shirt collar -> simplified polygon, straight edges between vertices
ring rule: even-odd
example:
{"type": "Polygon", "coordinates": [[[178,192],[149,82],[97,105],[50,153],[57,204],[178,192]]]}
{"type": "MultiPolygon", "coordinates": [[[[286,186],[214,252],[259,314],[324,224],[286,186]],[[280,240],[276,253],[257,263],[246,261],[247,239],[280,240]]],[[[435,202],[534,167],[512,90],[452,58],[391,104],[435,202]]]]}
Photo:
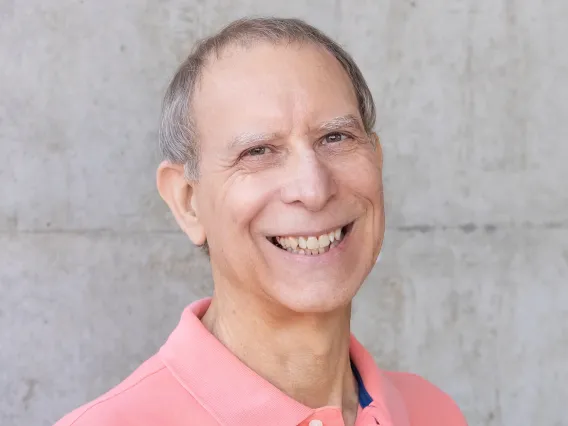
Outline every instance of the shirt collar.
{"type": "Polygon", "coordinates": [[[402,397],[397,389],[377,366],[373,357],[353,335],[351,335],[350,346],[350,353],[351,361],[356,367],[364,385],[372,400],[369,404],[370,407],[375,409],[383,420],[381,425],[385,423],[399,426],[406,426],[409,424],[407,412],[402,397]]]}
{"type": "MultiPolygon", "coordinates": [[[[172,374],[187,391],[222,425],[270,424],[276,426],[297,425],[312,414],[314,410],[292,399],[246,366],[207,330],[200,320],[210,305],[211,298],[206,298],[193,303],[185,309],[178,325],[159,352],[160,357],[172,374]]],[[[367,401],[371,409],[378,410],[378,414],[388,423],[392,423],[395,418],[405,414],[400,396],[377,367],[372,357],[355,338],[351,335],[350,348],[351,360],[371,401],[367,401]]]]}

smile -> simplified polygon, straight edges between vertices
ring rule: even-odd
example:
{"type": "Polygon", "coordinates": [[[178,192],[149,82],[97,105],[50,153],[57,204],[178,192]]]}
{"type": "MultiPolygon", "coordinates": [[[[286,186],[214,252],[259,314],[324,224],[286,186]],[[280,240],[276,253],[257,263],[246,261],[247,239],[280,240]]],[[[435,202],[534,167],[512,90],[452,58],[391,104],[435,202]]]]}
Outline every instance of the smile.
{"type": "Polygon", "coordinates": [[[323,254],[333,249],[339,245],[352,228],[353,222],[352,223],[320,235],[292,236],[278,236],[267,238],[271,243],[280,249],[285,250],[293,254],[313,256],[323,254]]]}

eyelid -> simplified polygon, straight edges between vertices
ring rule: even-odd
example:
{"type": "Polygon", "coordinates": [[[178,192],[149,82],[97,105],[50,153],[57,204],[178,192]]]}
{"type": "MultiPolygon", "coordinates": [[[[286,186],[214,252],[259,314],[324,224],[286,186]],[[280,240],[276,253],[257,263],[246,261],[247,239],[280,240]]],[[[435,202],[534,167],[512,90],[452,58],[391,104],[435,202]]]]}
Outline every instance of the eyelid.
{"type": "Polygon", "coordinates": [[[338,130],[334,131],[328,132],[319,140],[324,141],[328,136],[338,134],[345,137],[346,138],[354,138],[354,136],[348,132],[340,130],[338,130]]]}
{"type": "Polygon", "coordinates": [[[252,150],[260,148],[265,148],[271,152],[275,151],[273,147],[267,144],[258,144],[260,145],[253,146],[246,149],[242,152],[239,155],[238,160],[248,156],[253,156],[249,154],[252,150]]]}

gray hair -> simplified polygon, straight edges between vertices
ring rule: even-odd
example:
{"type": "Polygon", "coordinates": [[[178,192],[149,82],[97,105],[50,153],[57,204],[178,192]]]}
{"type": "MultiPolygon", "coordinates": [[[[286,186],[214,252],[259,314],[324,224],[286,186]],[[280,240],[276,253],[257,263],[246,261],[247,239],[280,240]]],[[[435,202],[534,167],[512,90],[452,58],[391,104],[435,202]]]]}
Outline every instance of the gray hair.
{"type": "Polygon", "coordinates": [[[174,76],[166,92],[163,104],[159,134],[159,144],[163,159],[176,164],[183,164],[187,179],[197,181],[199,177],[199,162],[200,152],[195,125],[192,119],[191,106],[195,86],[207,61],[214,55],[218,58],[225,48],[232,45],[249,46],[255,42],[266,41],[276,44],[283,43],[311,43],[325,48],[339,61],[347,73],[353,85],[358,103],[359,110],[366,132],[370,134],[375,124],[376,114],[373,98],[360,70],[350,55],[338,44],[319,30],[299,19],[263,18],[245,18],[233,22],[224,28],[220,32],[197,43],[192,52],[181,65],[174,76]]]}

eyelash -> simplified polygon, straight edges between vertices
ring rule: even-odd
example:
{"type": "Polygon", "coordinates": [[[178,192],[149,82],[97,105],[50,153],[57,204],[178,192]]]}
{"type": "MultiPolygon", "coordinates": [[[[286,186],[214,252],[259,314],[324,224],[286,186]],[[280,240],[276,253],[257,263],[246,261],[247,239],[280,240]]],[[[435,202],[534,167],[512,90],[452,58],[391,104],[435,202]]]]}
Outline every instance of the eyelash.
{"type": "Polygon", "coordinates": [[[261,145],[249,149],[243,152],[241,158],[244,157],[259,157],[266,154],[265,153],[264,151],[262,154],[252,154],[253,151],[262,149],[272,151],[273,149],[269,146],[265,145],[261,145]]]}

